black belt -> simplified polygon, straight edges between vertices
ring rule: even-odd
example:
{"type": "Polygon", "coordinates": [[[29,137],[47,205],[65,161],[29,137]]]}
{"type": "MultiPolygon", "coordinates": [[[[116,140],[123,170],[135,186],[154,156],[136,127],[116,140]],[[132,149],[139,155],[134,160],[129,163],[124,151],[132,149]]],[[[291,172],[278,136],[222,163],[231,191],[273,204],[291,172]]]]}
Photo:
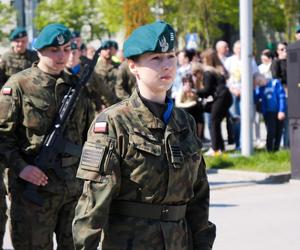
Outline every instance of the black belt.
{"type": "Polygon", "coordinates": [[[110,214],[115,215],[119,215],[131,217],[135,217],[148,219],[152,219],[164,221],[177,221],[185,217],[186,209],[186,204],[182,205],[163,205],[157,204],[143,203],[127,201],[114,200],[111,205],[110,214]]]}

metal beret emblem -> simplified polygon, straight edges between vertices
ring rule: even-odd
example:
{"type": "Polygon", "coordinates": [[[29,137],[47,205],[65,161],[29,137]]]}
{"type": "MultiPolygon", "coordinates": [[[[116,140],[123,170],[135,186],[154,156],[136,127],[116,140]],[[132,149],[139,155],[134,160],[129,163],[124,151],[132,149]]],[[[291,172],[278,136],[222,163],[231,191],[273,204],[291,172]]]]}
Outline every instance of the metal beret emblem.
{"type": "Polygon", "coordinates": [[[58,34],[60,35],[57,35],[57,40],[59,45],[60,45],[64,44],[65,40],[63,35],[62,34],[58,34]]]}
{"type": "Polygon", "coordinates": [[[166,39],[164,35],[159,41],[159,44],[161,48],[162,53],[163,52],[167,52],[169,48],[169,44],[168,44],[166,39]]]}

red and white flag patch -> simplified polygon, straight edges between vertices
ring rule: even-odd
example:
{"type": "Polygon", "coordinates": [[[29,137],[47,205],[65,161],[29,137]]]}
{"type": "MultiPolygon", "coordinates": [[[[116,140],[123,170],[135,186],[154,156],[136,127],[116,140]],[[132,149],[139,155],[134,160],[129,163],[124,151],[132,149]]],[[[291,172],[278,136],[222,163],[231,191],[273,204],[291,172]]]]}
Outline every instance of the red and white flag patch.
{"type": "Polygon", "coordinates": [[[97,133],[107,133],[108,129],[108,125],[107,122],[96,122],[94,126],[94,132],[97,133]]]}
{"type": "Polygon", "coordinates": [[[3,87],[2,89],[2,93],[5,95],[12,95],[12,88],[8,87],[3,87]]]}

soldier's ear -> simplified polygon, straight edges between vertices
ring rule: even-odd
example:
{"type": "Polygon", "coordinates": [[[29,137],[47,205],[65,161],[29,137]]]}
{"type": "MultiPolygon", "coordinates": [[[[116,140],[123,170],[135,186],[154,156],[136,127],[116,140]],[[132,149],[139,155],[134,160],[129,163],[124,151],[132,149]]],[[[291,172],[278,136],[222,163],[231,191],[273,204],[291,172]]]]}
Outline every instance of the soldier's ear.
{"type": "Polygon", "coordinates": [[[137,69],[136,64],[132,59],[128,59],[127,62],[128,62],[128,66],[131,72],[132,72],[136,77],[138,73],[137,69]]]}

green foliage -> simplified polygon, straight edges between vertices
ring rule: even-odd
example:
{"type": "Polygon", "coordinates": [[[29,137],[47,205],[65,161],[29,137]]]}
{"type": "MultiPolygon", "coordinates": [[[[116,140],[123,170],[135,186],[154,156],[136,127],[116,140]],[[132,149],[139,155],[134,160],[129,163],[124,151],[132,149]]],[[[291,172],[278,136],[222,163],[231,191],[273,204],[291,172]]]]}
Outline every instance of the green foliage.
{"type": "Polygon", "coordinates": [[[46,0],[42,0],[39,4],[36,11],[36,17],[34,21],[36,28],[40,30],[41,29],[48,24],[53,22],[60,23],[64,24],[73,30],[79,30],[85,25],[89,26],[94,37],[98,37],[106,31],[105,25],[101,21],[101,15],[99,11],[100,0],[87,0],[83,1],[81,0],[54,0],[50,2],[46,0]]]}
{"type": "Polygon", "coordinates": [[[232,154],[225,154],[221,156],[215,157],[205,157],[205,161],[207,166],[207,168],[222,169],[242,170],[262,172],[268,173],[285,172],[289,172],[291,168],[290,161],[290,151],[286,150],[281,150],[277,152],[273,153],[269,153],[263,150],[257,150],[255,154],[249,157],[239,156],[232,154]]]}
{"type": "MultiPolygon", "coordinates": [[[[12,24],[13,22],[13,18],[15,14],[15,10],[13,8],[6,4],[0,2],[0,27],[3,27],[9,24],[12,24]]],[[[1,40],[9,35],[10,34],[4,33],[2,29],[0,29],[0,40],[1,40]]]]}

